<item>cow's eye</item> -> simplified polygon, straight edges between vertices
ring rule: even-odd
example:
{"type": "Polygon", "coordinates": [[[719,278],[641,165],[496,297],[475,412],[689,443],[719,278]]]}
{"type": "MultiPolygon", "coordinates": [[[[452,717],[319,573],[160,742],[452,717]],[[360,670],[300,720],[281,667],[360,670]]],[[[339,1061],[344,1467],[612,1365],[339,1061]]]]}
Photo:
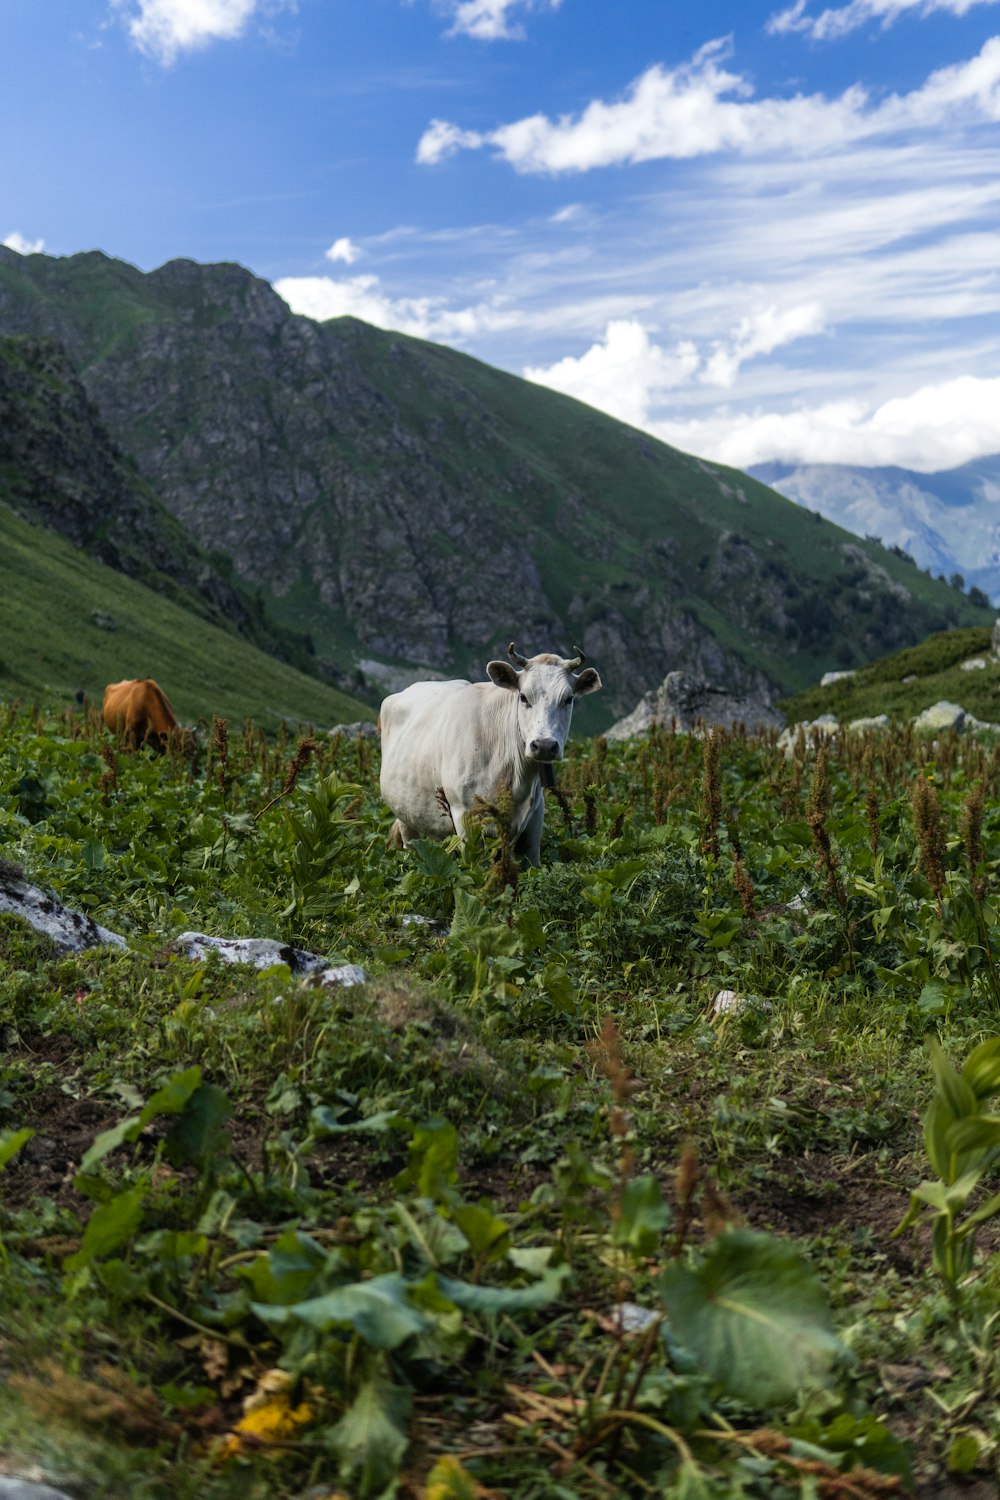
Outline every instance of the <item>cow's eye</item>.
{"type": "Polygon", "coordinates": [[[528,706],[528,701],[526,697],[523,693],[519,693],[519,700],[523,705],[528,706]]]}

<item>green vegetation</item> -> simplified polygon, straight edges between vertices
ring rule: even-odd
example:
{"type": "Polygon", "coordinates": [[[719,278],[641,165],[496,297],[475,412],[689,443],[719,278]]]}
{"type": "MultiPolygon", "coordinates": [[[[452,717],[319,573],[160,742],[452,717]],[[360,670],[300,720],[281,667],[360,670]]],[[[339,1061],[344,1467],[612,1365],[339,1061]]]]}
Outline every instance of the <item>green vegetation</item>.
{"type": "Polygon", "coordinates": [[[743,474],[678,451],[589,407],[443,347],[341,318],[322,325],[295,318],[273,289],[237,266],[174,261],[148,275],[101,255],[20,257],[0,250],[3,332],[58,336],[117,443],[192,537],[260,585],[262,610],[310,641],[317,656],[349,671],[361,660],[427,665],[462,677],[473,674],[514,635],[530,650],[579,645],[618,668],[590,713],[598,729],[624,714],[671,669],[700,671],[706,660],[735,686],[769,681],[788,694],[804,688],[828,669],[856,667],[938,630],[988,624],[990,611],[877,543],[856,538],[743,474]]]}
{"type": "Polygon", "coordinates": [[[920,645],[885,657],[824,689],[815,685],[780,704],[789,722],[811,720],[823,714],[835,714],[841,722],[887,713],[893,720],[908,721],[934,703],[942,700],[959,703],[973,716],[989,724],[1000,720],[1000,661],[991,656],[991,631],[984,627],[936,632],[920,645]],[[986,667],[962,671],[961,663],[976,657],[986,657],[986,667]]]}
{"type": "Polygon", "coordinates": [[[864,1500],[947,1493],[948,1475],[1000,1473],[1000,1371],[994,1334],[1000,1303],[995,1214],[1000,975],[996,969],[1000,750],[948,737],[931,750],[906,732],[821,748],[807,764],[785,758],[770,735],[577,743],[550,798],[542,869],[518,872],[488,814],[463,848],[422,842],[389,852],[373,746],[222,729],[192,754],[122,756],[89,716],[0,710],[0,837],[6,859],[127,939],[131,948],[62,956],[14,916],[0,916],[0,1141],[1,1449],[100,1500],[269,1500],[318,1493],[447,1497],[864,1500]],[[184,959],[172,941],[186,930],[276,938],[367,969],[366,985],[331,990],[289,973],[184,959]],[[914,1190],[914,1216],[934,1215],[933,1237],[897,1235],[914,1190]]]}
{"type": "Polygon", "coordinates": [[[123,678],[153,676],[161,683],[181,720],[211,719],[213,713],[241,721],[248,714],[272,733],[282,721],[324,725],[374,718],[371,708],[266,655],[245,640],[204,621],[185,607],[188,600],[157,593],[97,562],[47,530],[29,525],[0,503],[0,693],[25,700],[72,700],[79,689],[99,705],[106,684],[123,678]]]}

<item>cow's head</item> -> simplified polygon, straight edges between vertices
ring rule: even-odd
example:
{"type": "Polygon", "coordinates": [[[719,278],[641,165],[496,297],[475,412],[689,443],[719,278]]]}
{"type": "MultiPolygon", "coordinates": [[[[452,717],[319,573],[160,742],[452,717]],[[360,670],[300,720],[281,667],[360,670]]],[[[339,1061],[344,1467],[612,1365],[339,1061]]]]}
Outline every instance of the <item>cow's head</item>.
{"type": "Polygon", "coordinates": [[[517,695],[517,715],[521,741],[527,759],[539,762],[552,762],[562,757],[569,732],[575,698],[600,690],[602,683],[598,673],[592,666],[578,672],[583,660],[582,654],[567,660],[547,652],[528,659],[519,655],[511,642],[509,653],[515,665],[497,660],[487,663],[487,674],[495,685],[517,695]]]}

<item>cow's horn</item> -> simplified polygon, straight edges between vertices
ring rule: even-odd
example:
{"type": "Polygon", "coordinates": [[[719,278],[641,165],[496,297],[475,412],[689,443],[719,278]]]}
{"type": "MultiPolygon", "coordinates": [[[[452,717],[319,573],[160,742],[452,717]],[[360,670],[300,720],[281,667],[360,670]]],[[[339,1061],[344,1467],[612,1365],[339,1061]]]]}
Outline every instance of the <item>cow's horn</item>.
{"type": "Polygon", "coordinates": [[[575,670],[581,666],[586,659],[585,655],[581,648],[575,647],[576,656],[572,659],[566,662],[566,665],[569,670],[575,670]]]}
{"type": "Polygon", "coordinates": [[[508,654],[511,660],[518,666],[523,667],[527,665],[527,658],[516,651],[514,642],[512,640],[508,647],[508,654]]]}

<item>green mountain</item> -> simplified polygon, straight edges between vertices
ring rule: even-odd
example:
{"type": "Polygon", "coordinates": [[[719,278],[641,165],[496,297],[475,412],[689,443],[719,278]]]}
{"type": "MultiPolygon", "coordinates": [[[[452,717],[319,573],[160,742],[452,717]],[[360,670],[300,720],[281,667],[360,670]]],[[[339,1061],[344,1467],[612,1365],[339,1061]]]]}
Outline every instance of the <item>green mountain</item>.
{"type": "Polygon", "coordinates": [[[232,631],[212,624],[177,601],[97,561],[55,533],[25,521],[0,500],[0,698],[33,701],[71,700],[80,690],[99,705],[105,684],[126,677],[153,676],[163,685],[181,721],[209,720],[214,712],[240,725],[247,716],[269,731],[282,722],[313,722],[318,728],[373,717],[370,708],[266,654],[232,631]]]}
{"type": "Polygon", "coordinates": [[[174,261],[149,274],[95,252],[62,259],[0,251],[0,333],[55,337],[64,345],[105,425],[165,506],[206,552],[222,554],[284,624],[311,637],[317,655],[365,673],[375,690],[388,665],[473,674],[513,636],[523,650],[580,645],[600,667],[608,689],[590,723],[620,715],[672,668],[690,670],[737,689],[792,693],[832,667],[851,667],[942,628],[987,623],[991,615],[874,542],[862,541],[740,473],[683,454],[584,406],[450,350],[341,318],[324,325],[293,315],[269,285],[237,266],[174,261]]]}
{"type": "Polygon", "coordinates": [[[313,676],[320,669],[304,640],[270,618],[249,587],[233,577],[230,563],[224,556],[209,557],[160,502],[131,459],[110,436],[77,377],[65,349],[54,339],[0,336],[0,498],[28,520],[57,531],[93,557],[141,581],[223,628],[237,631],[269,653],[295,664],[313,676]]]}
{"type": "Polygon", "coordinates": [[[915,647],[889,655],[824,688],[815,685],[782,703],[788,722],[810,721],[824,714],[835,714],[841,723],[885,713],[893,720],[908,722],[925,709],[942,700],[959,704],[971,715],[986,723],[1000,723],[1000,663],[992,653],[990,629],[973,628],[937,633],[915,647]],[[971,669],[961,664],[979,658],[984,664],[971,669]]]}

